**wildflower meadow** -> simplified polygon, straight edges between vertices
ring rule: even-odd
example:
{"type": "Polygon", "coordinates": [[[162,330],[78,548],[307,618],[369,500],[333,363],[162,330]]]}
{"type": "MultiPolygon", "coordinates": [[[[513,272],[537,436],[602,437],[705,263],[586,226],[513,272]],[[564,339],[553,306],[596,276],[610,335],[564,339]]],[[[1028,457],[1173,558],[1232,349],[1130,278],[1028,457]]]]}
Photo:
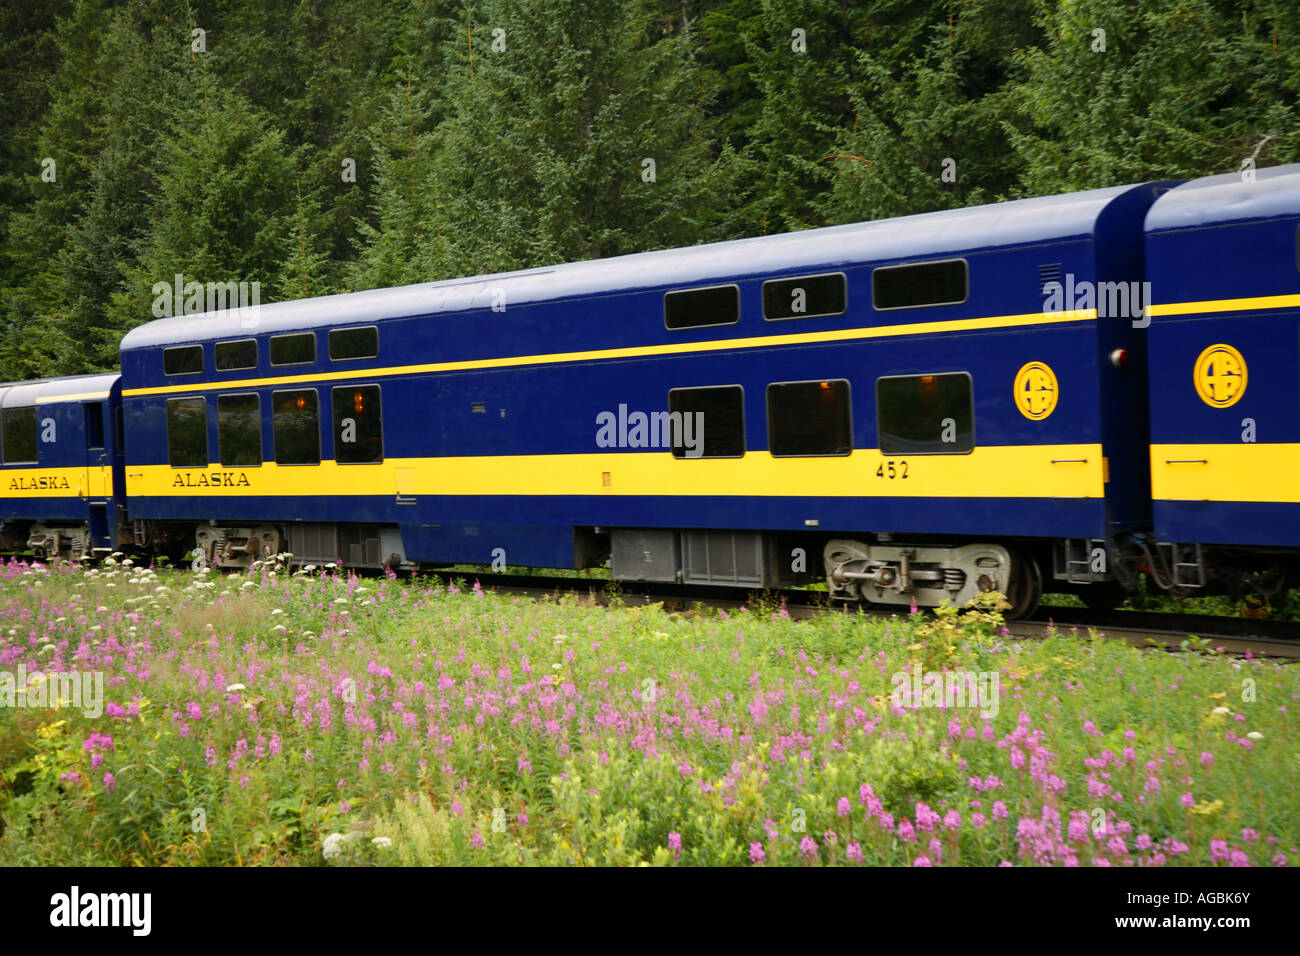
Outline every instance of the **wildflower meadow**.
{"type": "Polygon", "coordinates": [[[240,574],[154,570],[111,559],[96,568],[11,561],[0,567],[0,865],[881,865],[1286,866],[1300,859],[1300,749],[1293,715],[1300,706],[1300,679],[1294,666],[1228,657],[1194,645],[1174,655],[1071,630],[1013,641],[991,604],[965,616],[828,614],[800,622],[769,606],[669,614],[659,607],[598,606],[581,596],[539,602],[426,579],[363,578],[271,561],[240,574]],[[923,674],[990,674],[983,693],[968,699],[899,693],[900,677],[923,674]]]}

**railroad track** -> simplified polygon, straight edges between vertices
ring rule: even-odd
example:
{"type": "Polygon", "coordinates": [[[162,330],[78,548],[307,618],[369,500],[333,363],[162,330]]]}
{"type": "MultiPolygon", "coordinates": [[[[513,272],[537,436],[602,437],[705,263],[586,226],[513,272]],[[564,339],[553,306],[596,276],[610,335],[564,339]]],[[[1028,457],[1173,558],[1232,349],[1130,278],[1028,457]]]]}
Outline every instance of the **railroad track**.
{"type": "MultiPolygon", "coordinates": [[[[1032,619],[1008,622],[1008,629],[1018,638],[1033,639],[1045,637],[1051,628],[1058,633],[1075,629],[1084,634],[1093,629],[1107,638],[1127,640],[1136,646],[1178,649],[1194,637],[1198,646],[1240,656],[1300,660],[1300,623],[1257,619],[1133,611],[1095,612],[1082,608],[1041,606],[1032,619]]],[[[633,606],[660,602],[669,611],[687,611],[696,606],[730,609],[752,604],[759,593],[724,587],[685,587],[677,585],[639,582],[614,582],[604,579],[507,575],[438,570],[431,573],[445,581],[478,582],[486,590],[543,598],[577,593],[605,605],[616,599],[633,606]]],[[[782,601],[792,619],[804,619],[826,613],[855,613],[859,606],[830,604],[824,592],[795,589],[771,589],[760,593],[766,601],[782,601]]],[[[894,608],[862,608],[863,613],[890,616],[906,613],[894,608]]]]}

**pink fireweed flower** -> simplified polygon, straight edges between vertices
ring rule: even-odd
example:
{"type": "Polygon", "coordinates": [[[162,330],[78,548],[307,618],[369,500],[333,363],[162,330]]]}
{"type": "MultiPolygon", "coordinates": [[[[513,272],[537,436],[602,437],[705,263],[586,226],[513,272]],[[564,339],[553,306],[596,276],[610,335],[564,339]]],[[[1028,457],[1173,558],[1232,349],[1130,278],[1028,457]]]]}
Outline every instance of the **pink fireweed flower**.
{"type": "Polygon", "coordinates": [[[1199,762],[1203,765],[1208,767],[1213,765],[1215,759],[1213,754],[1208,752],[1202,752],[1199,757],[1199,762]]]}
{"type": "Polygon", "coordinates": [[[940,822],[940,816],[932,810],[923,802],[918,802],[915,807],[916,827],[920,829],[928,831],[933,829],[936,824],[940,822]]]}
{"type": "Polygon", "coordinates": [[[910,821],[904,819],[898,823],[897,831],[899,838],[907,842],[914,842],[916,838],[915,830],[910,821]]]}
{"type": "Polygon", "coordinates": [[[1008,813],[1005,803],[999,800],[994,802],[992,809],[993,818],[1001,820],[1007,819],[1008,813]]]}
{"type": "Polygon", "coordinates": [[[840,797],[837,803],[837,811],[838,815],[845,816],[849,815],[851,811],[851,805],[849,799],[846,797],[840,797]]]}
{"type": "Polygon", "coordinates": [[[116,777],[110,772],[106,772],[103,776],[103,782],[107,790],[111,792],[116,789],[116,777]]]}
{"type": "Polygon", "coordinates": [[[757,841],[752,841],[750,845],[749,859],[751,863],[758,864],[765,861],[765,853],[761,842],[757,841]]]}
{"type": "Polygon", "coordinates": [[[1181,805],[1187,808],[1193,807],[1195,803],[1194,798],[1191,792],[1185,792],[1180,798],[1181,805]]]}
{"type": "Polygon", "coordinates": [[[484,839],[476,829],[472,834],[470,844],[475,848],[483,847],[484,839]]]}
{"type": "Polygon", "coordinates": [[[863,856],[860,844],[857,842],[851,842],[846,849],[846,857],[853,862],[862,862],[863,856]]]}
{"type": "Polygon", "coordinates": [[[675,831],[669,833],[667,838],[668,848],[675,854],[680,854],[682,847],[682,839],[680,833],[675,831]]]}
{"type": "Polygon", "coordinates": [[[815,841],[809,836],[804,836],[800,843],[800,854],[806,858],[810,858],[816,856],[818,847],[815,841]]]}

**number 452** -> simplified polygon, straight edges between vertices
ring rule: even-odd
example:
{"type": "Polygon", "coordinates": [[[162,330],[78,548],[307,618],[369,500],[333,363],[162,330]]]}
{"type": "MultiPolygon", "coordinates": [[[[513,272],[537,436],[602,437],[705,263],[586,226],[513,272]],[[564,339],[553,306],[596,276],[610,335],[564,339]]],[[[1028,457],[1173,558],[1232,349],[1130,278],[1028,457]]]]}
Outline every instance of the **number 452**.
{"type": "Polygon", "coordinates": [[[897,461],[889,460],[882,463],[877,469],[876,476],[882,478],[894,479],[898,478],[905,479],[908,477],[908,463],[904,460],[897,461]]]}

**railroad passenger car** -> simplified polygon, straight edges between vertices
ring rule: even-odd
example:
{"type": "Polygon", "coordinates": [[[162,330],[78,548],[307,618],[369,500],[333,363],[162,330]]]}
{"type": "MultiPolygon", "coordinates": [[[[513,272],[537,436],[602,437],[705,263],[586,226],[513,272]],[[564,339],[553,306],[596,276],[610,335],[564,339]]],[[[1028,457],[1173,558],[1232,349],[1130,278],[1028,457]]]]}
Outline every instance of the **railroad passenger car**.
{"type": "Polygon", "coordinates": [[[124,457],[119,416],[120,396],[119,376],[113,374],[52,379],[0,385],[0,545],[6,550],[31,550],[38,559],[60,557],[76,560],[111,550],[118,545],[119,509],[115,507],[114,490],[122,487],[124,457]]]}
{"type": "Polygon", "coordinates": [[[366,566],[497,562],[503,566],[588,567],[609,559],[615,578],[758,587],[806,579],[826,569],[835,598],[903,604],[966,600],[984,588],[1010,592],[1019,614],[1032,608],[1047,576],[1055,589],[1087,589],[1114,581],[1105,557],[1115,536],[1150,526],[1143,322],[1112,315],[1078,290],[1101,286],[1139,290],[1143,275],[1142,221],[1163,184],[1151,183],[487,276],[157,320],[129,332],[122,341],[122,403],[130,462],[124,487],[134,540],[157,551],[198,549],[215,566],[238,567],[273,551],[292,551],[296,561],[366,566]]]}
{"type": "Polygon", "coordinates": [[[1258,170],[1253,178],[1234,174],[1199,179],[1171,190],[1156,200],[1145,221],[1148,271],[1154,300],[1149,338],[1152,497],[1155,547],[1144,557],[1161,585],[1187,594],[1196,589],[1274,591],[1297,585],[1300,555],[1300,216],[1300,165],[1258,170]]]}

